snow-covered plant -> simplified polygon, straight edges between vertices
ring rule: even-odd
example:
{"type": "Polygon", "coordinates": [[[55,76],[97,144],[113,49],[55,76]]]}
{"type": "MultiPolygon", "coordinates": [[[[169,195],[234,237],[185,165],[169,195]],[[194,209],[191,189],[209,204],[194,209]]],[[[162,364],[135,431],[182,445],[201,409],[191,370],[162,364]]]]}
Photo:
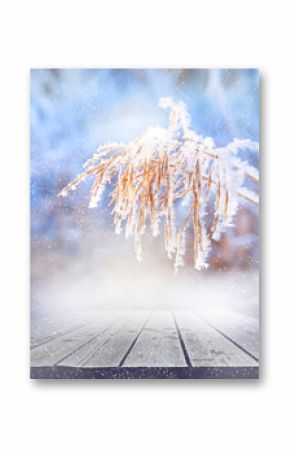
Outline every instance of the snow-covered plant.
{"type": "Polygon", "coordinates": [[[176,270],[183,265],[183,257],[185,253],[187,239],[193,239],[194,266],[199,269],[209,266],[206,262],[210,251],[212,239],[218,241],[227,227],[233,225],[233,219],[241,198],[257,205],[259,197],[244,185],[247,176],[258,183],[258,170],[237,156],[238,152],[243,150],[258,151],[258,144],[249,140],[235,139],[225,147],[217,148],[210,137],[205,138],[190,129],[190,117],[183,103],[176,103],[170,98],[160,98],[159,106],[170,109],[168,128],[150,127],[141,136],[126,144],[114,143],[99,147],[97,151],[84,165],[84,170],[58,194],[65,197],[69,191],[74,189],[91,174],[94,178],[89,207],[96,207],[107,184],[113,182],[113,189],[110,203],[113,207],[115,230],[118,234],[124,230],[126,237],[133,235],[137,259],[141,260],[143,254],[141,240],[148,222],[153,236],[157,235],[163,227],[165,247],[169,258],[174,257],[176,270]]]}

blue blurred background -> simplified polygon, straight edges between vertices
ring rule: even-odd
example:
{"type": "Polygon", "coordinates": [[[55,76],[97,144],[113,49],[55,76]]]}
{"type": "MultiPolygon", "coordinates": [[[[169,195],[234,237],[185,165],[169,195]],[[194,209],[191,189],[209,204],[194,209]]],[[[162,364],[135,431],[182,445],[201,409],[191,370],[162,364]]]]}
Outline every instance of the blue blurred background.
{"type": "MultiPolygon", "coordinates": [[[[58,281],[65,271],[75,279],[81,278],[85,273],[97,278],[102,268],[107,269],[113,264],[112,259],[121,257],[124,267],[134,271],[136,262],[131,241],[125,241],[124,236],[115,236],[110,211],[106,206],[107,198],[105,194],[99,209],[88,209],[90,182],[82,184],[78,190],[66,198],[58,198],[57,194],[63,186],[80,172],[82,165],[96,150],[99,145],[111,142],[126,142],[136,137],[149,126],[166,126],[168,115],[167,111],[158,107],[159,97],[169,96],[186,104],[192,119],[192,129],[202,135],[212,137],[217,145],[225,145],[235,138],[259,140],[259,72],[253,69],[201,70],[157,69],[147,70],[65,69],[61,70],[35,69],[31,71],[31,238],[32,285],[38,286],[44,283],[58,281]],[[116,247],[120,253],[116,257],[116,247]]],[[[211,270],[256,269],[258,265],[258,209],[248,204],[241,204],[236,220],[236,227],[230,229],[215,246],[211,258],[211,270]]],[[[148,247],[147,261],[145,255],[144,266],[149,269],[153,257],[167,270],[172,270],[172,264],[167,259],[159,238],[152,244],[149,237],[145,243],[148,247]]],[[[258,164],[251,154],[246,154],[253,164],[258,164]]],[[[184,270],[192,270],[189,257],[188,267],[184,270]]],[[[38,296],[36,286],[32,293],[38,296]]]]}

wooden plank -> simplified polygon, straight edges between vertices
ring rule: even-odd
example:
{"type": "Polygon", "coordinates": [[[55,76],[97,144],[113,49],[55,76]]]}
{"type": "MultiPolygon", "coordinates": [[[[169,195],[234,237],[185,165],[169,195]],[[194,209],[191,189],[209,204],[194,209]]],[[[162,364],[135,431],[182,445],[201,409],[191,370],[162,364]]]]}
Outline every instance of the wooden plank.
{"type": "Polygon", "coordinates": [[[211,309],[204,311],[201,315],[207,322],[226,335],[258,359],[259,357],[259,319],[251,317],[230,310],[224,309],[211,309]]]}
{"type": "Polygon", "coordinates": [[[71,332],[80,328],[84,323],[79,320],[74,323],[58,325],[54,324],[45,328],[39,326],[32,331],[31,332],[31,338],[30,340],[31,344],[30,348],[33,349],[58,337],[64,335],[66,335],[71,332]]]}
{"type": "Polygon", "coordinates": [[[60,327],[52,317],[43,318],[31,319],[30,328],[30,342],[31,348],[41,343],[57,333],[55,332],[63,331],[65,326],[67,329],[67,322],[60,327]]]}
{"type": "MultiPolygon", "coordinates": [[[[67,357],[57,364],[58,366],[77,367],[87,366],[92,358],[97,359],[99,352],[103,346],[107,344],[110,339],[116,335],[120,338],[120,334],[130,318],[131,314],[130,312],[123,312],[119,315],[119,319],[115,321],[113,325],[106,327],[103,331],[96,334],[91,338],[85,344],[81,346],[75,351],[67,357]]],[[[108,318],[112,314],[115,312],[108,312],[108,318]]]]}
{"type": "Polygon", "coordinates": [[[186,364],[174,320],[171,312],[163,311],[156,311],[158,312],[153,312],[151,316],[131,351],[124,362],[124,367],[184,367],[186,364]]]}
{"type": "Polygon", "coordinates": [[[95,336],[103,332],[108,326],[111,326],[125,313],[121,312],[110,313],[98,313],[92,317],[85,325],[65,335],[61,335],[31,350],[31,366],[35,367],[42,366],[52,366],[58,363],[66,357],[67,357],[95,336]]]}
{"type": "Polygon", "coordinates": [[[58,336],[63,335],[79,327],[87,322],[91,314],[82,314],[80,317],[79,313],[77,316],[71,316],[60,319],[58,316],[54,316],[48,315],[47,317],[37,318],[31,318],[30,329],[30,344],[31,349],[48,341],[58,336]]]}
{"type": "Polygon", "coordinates": [[[243,351],[219,333],[194,313],[190,311],[175,312],[176,321],[190,361],[190,364],[194,367],[243,367],[258,366],[257,362],[243,351]]]}
{"type": "Polygon", "coordinates": [[[81,365],[84,367],[116,367],[122,364],[127,355],[146,322],[149,316],[149,311],[135,311],[130,313],[126,316],[126,320],[119,326],[109,330],[111,331],[101,341],[99,340],[93,342],[93,347],[94,353],[81,365]]]}

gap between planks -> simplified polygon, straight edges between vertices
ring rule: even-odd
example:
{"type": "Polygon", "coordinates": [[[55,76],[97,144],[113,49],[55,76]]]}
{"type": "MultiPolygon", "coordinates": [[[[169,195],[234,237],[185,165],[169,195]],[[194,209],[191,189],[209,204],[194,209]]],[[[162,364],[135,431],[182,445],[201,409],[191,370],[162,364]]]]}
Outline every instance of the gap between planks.
{"type": "Polygon", "coordinates": [[[177,322],[174,312],[172,312],[173,319],[176,327],[177,332],[182,350],[186,364],[189,368],[190,367],[192,366],[190,360],[186,347],[177,322]]]}
{"type": "Polygon", "coordinates": [[[134,339],[123,357],[119,364],[119,367],[122,367],[126,360],[136,343],[143,330],[151,317],[153,312],[151,311],[145,321],[142,327],[135,338],[134,339]]]}

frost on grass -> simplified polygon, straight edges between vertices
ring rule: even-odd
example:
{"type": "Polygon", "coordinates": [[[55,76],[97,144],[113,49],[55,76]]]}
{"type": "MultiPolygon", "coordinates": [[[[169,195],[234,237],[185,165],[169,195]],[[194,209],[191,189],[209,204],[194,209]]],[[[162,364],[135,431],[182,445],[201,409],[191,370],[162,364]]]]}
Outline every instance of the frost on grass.
{"type": "Polygon", "coordinates": [[[188,239],[193,239],[193,255],[195,268],[199,269],[206,268],[212,240],[218,240],[227,227],[233,225],[233,219],[241,198],[258,206],[258,196],[244,185],[247,177],[258,182],[258,170],[239,157],[244,150],[258,152],[258,144],[249,140],[235,139],[225,147],[218,148],[210,137],[203,137],[190,129],[190,117],[183,103],[176,103],[170,98],[160,98],[159,106],[170,109],[168,128],[150,127],[140,136],[127,144],[115,143],[100,146],[97,151],[83,166],[84,171],[65,187],[58,195],[65,196],[91,174],[94,178],[89,207],[97,207],[102,194],[107,185],[112,182],[113,189],[109,206],[113,207],[115,230],[118,234],[124,232],[126,237],[133,236],[137,259],[142,260],[143,253],[141,240],[147,224],[153,236],[158,235],[160,231],[164,232],[164,245],[169,258],[174,258],[175,270],[182,266],[188,239]],[[178,223],[176,211],[181,202],[182,220],[178,223]]]}

